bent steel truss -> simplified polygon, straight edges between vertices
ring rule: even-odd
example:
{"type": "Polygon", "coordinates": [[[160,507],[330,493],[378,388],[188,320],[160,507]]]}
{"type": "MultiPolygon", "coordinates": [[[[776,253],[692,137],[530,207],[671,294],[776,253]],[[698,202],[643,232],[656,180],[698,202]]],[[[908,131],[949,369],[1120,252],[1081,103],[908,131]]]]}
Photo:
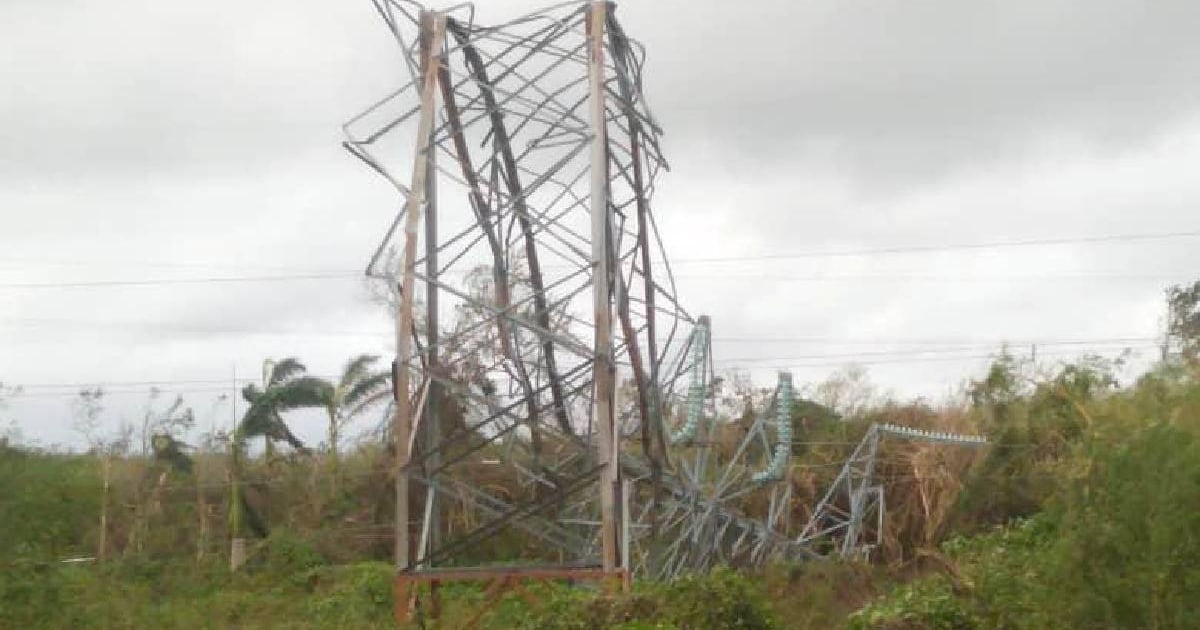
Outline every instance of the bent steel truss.
{"type": "MultiPolygon", "coordinates": [[[[807,530],[798,540],[786,534],[792,498],[787,473],[791,451],[791,375],[782,373],[768,413],[752,419],[730,437],[711,422],[713,380],[709,318],[694,318],[681,306],[651,206],[655,181],[667,165],[658,141],[662,132],[643,96],[644,49],[626,35],[610,2],[570,1],[497,25],[480,25],[470,4],[433,12],[410,0],[372,0],[402,54],[409,81],[346,123],[344,147],[394,186],[403,205],[370,260],[366,273],[389,286],[396,322],[395,397],[391,439],[396,457],[396,566],[405,573],[501,562],[543,562],[666,578],[723,562],[758,565],[773,558],[810,558],[810,540],[835,530],[807,530]],[[748,501],[764,506],[760,514],[744,514],[731,506],[748,501]],[[724,436],[728,450],[713,447],[724,436]]],[[[817,511],[829,515],[838,504],[828,498],[817,511]]]]}
{"type": "Polygon", "coordinates": [[[641,94],[643,50],[625,35],[609,3],[572,1],[496,26],[480,26],[470,5],[434,13],[408,1],[376,0],[376,7],[401,48],[412,80],[347,123],[345,147],[393,184],[403,197],[404,207],[371,260],[367,274],[395,285],[398,359],[394,431],[398,448],[397,523],[409,522],[409,477],[424,487],[418,528],[397,528],[397,564],[404,568],[467,561],[486,539],[515,525],[560,549],[563,560],[601,563],[608,571],[620,568],[621,445],[637,441],[648,479],[659,488],[668,459],[663,416],[676,379],[659,368],[678,351],[694,320],[678,303],[650,206],[654,180],[665,165],[658,143],[660,131],[641,94]],[[517,497],[463,484],[469,470],[482,466],[491,461],[522,488],[517,497]],[[488,518],[462,530],[440,519],[449,503],[459,503],[488,518]]]}

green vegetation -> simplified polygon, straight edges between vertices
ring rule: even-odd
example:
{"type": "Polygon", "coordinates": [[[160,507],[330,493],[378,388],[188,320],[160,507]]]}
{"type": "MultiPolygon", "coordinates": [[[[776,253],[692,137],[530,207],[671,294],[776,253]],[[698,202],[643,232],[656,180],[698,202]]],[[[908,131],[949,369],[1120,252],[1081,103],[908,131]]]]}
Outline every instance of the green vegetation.
{"type": "Polygon", "coordinates": [[[69,554],[90,555],[91,538],[100,504],[99,483],[96,463],[90,458],[71,458],[14,448],[0,447],[0,560],[31,558],[47,559],[69,554]]]}
{"type": "MultiPolygon", "coordinates": [[[[1007,470],[1012,480],[1021,474],[1026,480],[1001,487],[996,502],[1006,506],[1027,502],[1019,512],[1034,512],[1030,517],[994,527],[988,532],[950,538],[941,545],[950,569],[901,586],[851,616],[851,628],[1193,628],[1200,624],[1200,613],[1193,604],[1200,596],[1200,544],[1194,535],[1200,525],[1200,419],[1200,385],[1192,368],[1170,364],[1142,377],[1133,387],[1100,395],[1084,389],[1058,389],[1069,374],[1078,387],[1080,366],[1072,366],[1014,402],[1033,411],[1018,434],[1053,427],[1060,442],[1057,456],[1024,458],[994,454],[981,471],[1007,470]],[[1060,396],[1066,390],[1078,427],[1042,396],[1060,396]]],[[[978,495],[986,492],[982,476],[974,481],[978,495]]],[[[967,494],[963,505],[977,506],[967,494]]],[[[976,513],[995,514],[991,508],[976,513]]]]}
{"type": "Polygon", "coordinates": [[[130,559],[99,565],[63,565],[28,562],[7,563],[0,573],[0,628],[385,628],[394,626],[391,615],[391,568],[382,562],[335,566],[327,565],[309,549],[299,552],[293,543],[270,540],[267,560],[253,570],[231,574],[223,558],[199,563],[130,559]]]}
{"type": "MultiPolygon", "coordinates": [[[[757,575],[724,569],[666,584],[637,584],[630,594],[610,594],[582,585],[538,584],[505,596],[483,616],[483,627],[536,630],[649,629],[785,629],[1192,628],[1200,626],[1200,473],[1200,365],[1197,360],[1199,286],[1168,292],[1171,315],[1167,357],[1126,386],[1117,381],[1119,365],[1090,357],[1058,366],[1039,365],[1001,353],[983,378],[970,384],[960,402],[938,406],[878,398],[856,371],[809,390],[812,400],[796,404],[797,462],[787,480],[794,492],[793,521],[826,486],[848,449],[874,421],[988,435],[992,444],[979,452],[917,444],[883,445],[878,472],[889,506],[885,538],[868,563],[835,561],[772,567],[757,575]]],[[[108,440],[94,434],[103,393],[83,392],[76,411],[92,446],[86,454],[45,451],[0,438],[0,628],[392,628],[389,522],[392,498],[388,454],[379,438],[339,452],[332,443],[313,451],[295,439],[285,422],[288,411],[305,406],[326,410],[334,436],[369,398],[387,390],[385,377],[367,372],[373,358],[353,359],[337,385],[307,376],[294,358],[267,365],[263,386],[246,389],[250,406],[234,436],[208,435],[193,449],[179,439],[194,420],[178,398],[164,407],[150,403],[141,423],[108,440]],[[251,533],[245,567],[230,571],[229,539],[251,533]],[[254,455],[247,441],[262,436],[268,446],[254,455]],[[286,453],[274,449],[273,440],[293,445],[286,453]]],[[[444,627],[455,627],[485,609],[485,594],[477,586],[454,584],[443,587],[444,627]]],[[[474,553],[531,557],[538,545],[515,534],[493,540],[474,553]]],[[[512,481],[483,466],[467,469],[478,484],[518,493],[512,481]]],[[[448,527],[469,529],[471,514],[447,512],[448,527]]],[[[731,435],[756,410],[725,420],[731,435]]]]}

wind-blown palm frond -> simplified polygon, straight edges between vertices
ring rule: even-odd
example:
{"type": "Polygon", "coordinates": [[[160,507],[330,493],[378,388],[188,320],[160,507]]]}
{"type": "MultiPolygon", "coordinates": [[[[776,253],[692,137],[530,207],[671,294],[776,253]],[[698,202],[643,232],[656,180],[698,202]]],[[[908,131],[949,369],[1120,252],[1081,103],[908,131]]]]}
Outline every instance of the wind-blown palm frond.
{"type": "Polygon", "coordinates": [[[284,441],[298,450],[306,450],[303,442],[293,434],[281,417],[282,412],[309,407],[323,407],[328,397],[329,384],[322,379],[314,377],[300,377],[276,385],[265,390],[259,390],[255,385],[249,385],[243,389],[243,396],[251,403],[240,424],[238,432],[240,439],[262,436],[275,440],[284,441]]]}
{"type": "Polygon", "coordinates": [[[332,387],[326,380],[316,377],[305,376],[287,382],[268,391],[268,396],[273,407],[279,412],[283,412],[301,408],[323,407],[329,398],[332,387]]]}
{"type": "Polygon", "coordinates": [[[244,415],[237,431],[237,438],[239,445],[244,444],[247,439],[257,437],[264,437],[274,440],[284,440],[295,446],[293,442],[294,436],[278,416],[277,412],[273,409],[260,398],[258,402],[251,405],[244,415]]]}
{"type": "Polygon", "coordinates": [[[266,379],[266,385],[267,389],[285,382],[305,372],[306,368],[299,360],[293,357],[289,357],[279,361],[271,363],[269,373],[266,379]]]}
{"type": "Polygon", "coordinates": [[[277,362],[269,360],[263,363],[263,385],[249,384],[242,389],[242,396],[249,404],[234,433],[231,448],[233,482],[230,486],[230,533],[235,540],[243,536],[243,524],[260,536],[265,536],[268,530],[265,518],[254,510],[243,490],[243,460],[246,441],[253,437],[264,437],[268,457],[270,461],[273,441],[284,441],[298,451],[308,451],[302,441],[294,434],[283,420],[282,413],[304,407],[323,407],[328,396],[329,385],[322,379],[304,376],[305,366],[294,358],[287,358],[277,362]]]}
{"type": "Polygon", "coordinates": [[[348,362],[343,371],[339,383],[339,389],[347,390],[367,375],[371,366],[380,358],[376,355],[368,355],[364,354],[353,358],[348,362]]]}
{"type": "Polygon", "coordinates": [[[386,394],[390,392],[391,375],[387,372],[378,372],[365,375],[354,383],[348,390],[343,393],[341,404],[344,414],[348,417],[354,416],[361,410],[360,405],[365,401],[377,401],[380,394],[386,394]]]}
{"type": "Polygon", "coordinates": [[[263,397],[260,393],[246,411],[236,429],[236,436],[239,443],[249,438],[255,437],[266,436],[271,432],[271,426],[274,420],[274,411],[262,402],[263,397]]]}
{"type": "Polygon", "coordinates": [[[239,428],[239,442],[243,443],[246,439],[254,437],[265,437],[273,440],[286,442],[298,450],[307,450],[303,443],[290,429],[275,411],[264,405],[252,405],[245,415],[239,428]]]}
{"type": "Polygon", "coordinates": [[[305,453],[310,451],[304,444],[290,429],[284,422],[280,421],[274,425],[277,432],[271,436],[274,439],[286,442],[295,449],[305,453]]]}
{"type": "Polygon", "coordinates": [[[351,358],[346,364],[342,373],[335,383],[321,380],[319,384],[312,384],[313,393],[321,398],[328,417],[328,454],[331,471],[331,488],[336,488],[339,473],[338,450],[342,429],[352,418],[365,409],[368,405],[381,399],[389,390],[390,373],[384,372],[372,372],[371,368],[379,360],[378,356],[362,354],[351,358]]]}
{"type": "Polygon", "coordinates": [[[389,403],[393,402],[393,392],[389,382],[389,386],[374,392],[358,401],[354,406],[349,408],[345,411],[346,417],[355,417],[360,415],[365,412],[370,408],[382,403],[389,403]]]}
{"type": "Polygon", "coordinates": [[[254,384],[248,384],[241,391],[243,399],[252,404],[258,400],[262,395],[262,391],[254,384]]]}

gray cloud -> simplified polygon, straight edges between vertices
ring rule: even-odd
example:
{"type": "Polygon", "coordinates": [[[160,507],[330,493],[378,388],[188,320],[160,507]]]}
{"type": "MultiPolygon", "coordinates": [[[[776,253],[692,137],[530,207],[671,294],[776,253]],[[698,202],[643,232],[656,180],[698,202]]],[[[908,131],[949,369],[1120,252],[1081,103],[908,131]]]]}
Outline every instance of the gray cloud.
{"type": "Polygon", "coordinates": [[[794,150],[825,149],[828,156],[878,162],[875,178],[895,169],[976,160],[1003,147],[1012,150],[1042,133],[1077,133],[1101,141],[1140,141],[1194,111],[1200,97],[1200,46],[1192,33],[1200,8],[1189,2],[1146,3],[1118,1],[1098,3],[1049,2],[967,3],[947,1],[914,4],[898,2],[758,2],[753,10],[715,12],[664,6],[623,8],[630,13],[663,10],[672,20],[657,20],[653,29],[639,29],[655,54],[650,69],[655,100],[691,129],[724,135],[744,151],[774,156],[794,150]]]}
{"type": "Polygon", "coordinates": [[[370,3],[271,2],[184,4],[58,2],[52,3],[17,2],[0,7],[0,18],[6,26],[6,55],[0,58],[0,75],[5,77],[9,97],[0,102],[0,114],[8,123],[0,132],[0,164],[6,174],[90,176],[98,172],[132,176],[147,169],[188,173],[270,168],[270,163],[322,144],[336,148],[338,124],[353,109],[396,82],[398,56],[383,28],[377,28],[370,3]]]}
{"type": "MultiPolygon", "coordinates": [[[[618,13],[630,33],[648,45],[647,93],[663,127],[673,170],[661,181],[655,209],[675,259],[828,249],[1194,229],[1200,184],[1192,171],[1200,155],[1200,45],[1193,33],[1200,7],[1190,2],[791,2],[768,0],[750,5],[662,0],[623,3],[618,13]]],[[[361,268],[397,207],[393,190],[339,149],[340,123],[405,79],[397,49],[368,2],[155,3],[11,0],[0,5],[0,121],[0,282],[217,276],[361,268]]],[[[800,380],[817,380],[840,361],[790,358],[904,349],[870,339],[1097,338],[1155,334],[1163,285],[1190,279],[1199,262],[1192,239],[1149,242],[720,264],[679,262],[679,292],[692,312],[713,314],[717,337],[826,337],[825,343],[766,344],[718,339],[718,360],[751,358],[760,379],[777,363],[797,365],[800,380]]],[[[219,379],[230,373],[255,374],[263,357],[299,354],[319,373],[334,372],[349,353],[386,350],[386,339],[331,335],[200,334],[195,331],[388,329],[382,313],[355,278],[333,280],[112,289],[0,290],[0,380],[20,383],[219,379]],[[89,328],[87,321],[155,324],[89,328]]],[[[904,394],[942,395],[984,363],[974,360],[877,364],[874,378],[904,394]]],[[[71,440],[65,400],[42,397],[14,403],[7,413],[47,440],[71,440]]],[[[503,19],[540,3],[524,0],[480,7],[480,20],[503,19]]],[[[113,418],[138,411],[137,397],[114,403],[113,418]]],[[[196,408],[213,406],[214,392],[196,394],[196,408]]]]}

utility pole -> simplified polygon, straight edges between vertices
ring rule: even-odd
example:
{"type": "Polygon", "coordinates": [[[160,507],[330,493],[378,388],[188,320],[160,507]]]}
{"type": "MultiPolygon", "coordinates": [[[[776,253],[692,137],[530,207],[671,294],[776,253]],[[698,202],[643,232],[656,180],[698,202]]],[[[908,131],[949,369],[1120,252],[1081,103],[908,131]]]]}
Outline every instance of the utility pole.
{"type": "Polygon", "coordinates": [[[410,570],[409,501],[409,475],[407,467],[411,458],[410,437],[414,420],[410,398],[411,374],[409,366],[413,353],[413,327],[414,295],[416,286],[415,265],[418,230],[426,196],[426,184],[429,174],[428,158],[432,150],[430,141],[435,117],[434,104],[437,81],[437,64],[444,40],[445,16],[435,12],[421,11],[422,66],[423,71],[416,151],[412,175],[412,185],[406,200],[405,213],[403,261],[401,270],[400,305],[396,315],[395,412],[393,419],[393,437],[396,451],[395,506],[395,564],[398,571],[410,570]]]}
{"type": "Polygon", "coordinates": [[[101,443],[103,451],[102,460],[102,499],[100,521],[99,544],[97,558],[99,562],[103,562],[107,559],[108,508],[110,489],[112,446],[101,443]]]}
{"type": "Polygon", "coordinates": [[[599,436],[599,455],[602,466],[600,495],[601,510],[602,566],[605,573],[615,573],[622,565],[620,558],[620,538],[617,511],[620,504],[619,441],[614,413],[615,375],[612,339],[612,311],[610,297],[611,256],[610,243],[607,134],[606,129],[604,39],[608,5],[607,0],[595,0],[589,5],[587,23],[590,122],[592,128],[590,210],[595,324],[594,339],[594,396],[593,411],[599,436]]]}
{"type": "MultiPolygon", "coordinates": [[[[436,149],[427,153],[425,204],[426,348],[426,375],[422,427],[425,439],[422,447],[430,454],[426,466],[435,470],[441,466],[441,456],[437,448],[441,436],[439,412],[440,386],[437,379],[440,375],[439,366],[439,291],[437,285],[439,281],[436,162],[436,149]]],[[[438,547],[440,542],[437,494],[437,489],[431,484],[427,484],[425,500],[426,526],[428,535],[422,537],[423,548],[418,552],[418,561],[426,561],[429,550],[438,547]]],[[[440,71],[444,61],[441,57],[429,56],[423,73],[441,77],[440,71]]]]}
{"type": "Polygon", "coordinates": [[[241,526],[241,477],[239,473],[240,461],[239,445],[240,438],[238,427],[238,395],[236,363],[232,365],[231,425],[229,435],[230,463],[230,472],[228,476],[231,485],[230,490],[230,527],[231,531],[230,550],[230,571],[237,571],[246,561],[246,540],[242,537],[241,526]]]}

